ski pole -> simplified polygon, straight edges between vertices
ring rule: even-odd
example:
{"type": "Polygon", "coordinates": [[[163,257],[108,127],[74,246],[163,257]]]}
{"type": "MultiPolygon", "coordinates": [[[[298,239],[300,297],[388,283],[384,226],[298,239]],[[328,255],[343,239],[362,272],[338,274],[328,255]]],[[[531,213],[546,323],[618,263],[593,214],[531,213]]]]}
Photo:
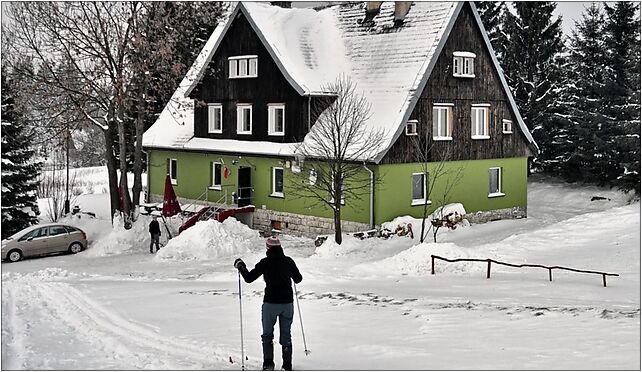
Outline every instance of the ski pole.
{"type": "Polygon", "coordinates": [[[307,346],[304,331],[302,319],[300,306],[298,298],[298,292],[296,287],[296,283],[292,283],[294,284],[295,295],[300,322],[304,345],[304,351],[306,356],[310,354],[312,352],[306,348],[308,347],[307,346]]]}
{"type": "Polygon", "coordinates": [[[245,370],[244,361],[245,360],[244,351],[243,329],[243,324],[242,307],[241,286],[241,275],[239,270],[238,275],[239,299],[240,322],[241,340],[241,354],[242,352],[241,361],[241,366],[243,371],[245,370]]]}

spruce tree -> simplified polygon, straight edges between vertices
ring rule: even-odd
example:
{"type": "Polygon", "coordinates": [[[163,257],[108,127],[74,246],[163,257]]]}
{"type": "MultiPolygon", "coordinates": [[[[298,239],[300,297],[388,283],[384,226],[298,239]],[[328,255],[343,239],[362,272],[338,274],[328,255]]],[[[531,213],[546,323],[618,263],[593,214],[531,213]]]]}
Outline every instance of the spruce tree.
{"type": "Polygon", "coordinates": [[[551,152],[547,149],[558,126],[555,103],[559,99],[562,59],[564,49],[561,26],[561,17],[552,16],[557,4],[551,2],[514,2],[516,14],[506,11],[504,28],[507,39],[502,65],[510,87],[513,93],[522,117],[542,152],[534,158],[535,167],[539,168],[547,159],[542,157],[551,152]]]}
{"type": "Polygon", "coordinates": [[[606,12],[605,33],[605,44],[607,61],[609,68],[606,75],[605,104],[605,114],[610,118],[604,140],[612,156],[610,167],[606,173],[609,183],[625,191],[634,190],[639,196],[640,192],[640,31],[639,4],[634,2],[618,2],[613,5],[604,4],[606,12]]]}
{"type": "Polygon", "coordinates": [[[2,154],[2,190],[1,194],[2,212],[2,234],[3,239],[25,228],[38,222],[37,191],[39,175],[41,164],[35,160],[30,138],[26,133],[26,127],[23,114],[18,111],[15,104],[15,98],[16,90],[7,76],[7,72],[2,68],[1,86],[2,92],[1,102],[2,154]]]}
{"type": "Polygon", "coordinates": [[[606,87],[606,72],[608,68],[605,55],[604,30],[604,14],[595,2],[582,13],[582,19],[576,23],[571,39],[570,51],[566,71],[566,85],[560,100],[561,114],[563,125],[559,133],[564,133],[566,142],[558,141],[552,145],[559,156],[557,165],[559,174],[569,181],[584,181],[604,185],[607,178],[604,174],[604,169],[608,169],[611,155],[605,141],[605,134],[610,126],[609,119],[605,114],[604,92],[606,87]]]}

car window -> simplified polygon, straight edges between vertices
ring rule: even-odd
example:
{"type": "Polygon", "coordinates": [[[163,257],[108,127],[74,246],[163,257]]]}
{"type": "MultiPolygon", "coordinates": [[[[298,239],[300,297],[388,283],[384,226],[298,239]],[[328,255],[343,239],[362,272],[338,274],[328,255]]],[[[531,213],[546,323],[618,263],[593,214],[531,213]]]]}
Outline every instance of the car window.
{"type": "Polygon", "coordinates": [[[35,229],[31,231],[22,236],[18,241],[24,241],[28,239],[30,237],[35,236],[35,234],[39,232],[40,229],[35,229]]]}
{"type": "Polygon", "coordinates": [[[64,226],[67,230],[70,233],[74,233],[72,232],[80,231],[78,229],[71,226],[64,226]]]}
{"type": "Polygon", "coordinates": [[[62,226],[53,226],[49,227],[49,236],[55,236],[65,234],[67,234],[67,230],[62,226]]]}
{"type": "Polygon", "coordinates": [[[43,227],[34,232],[33,238],[35,239],[47,236],[47,234],[49,227],[43,227]]]}

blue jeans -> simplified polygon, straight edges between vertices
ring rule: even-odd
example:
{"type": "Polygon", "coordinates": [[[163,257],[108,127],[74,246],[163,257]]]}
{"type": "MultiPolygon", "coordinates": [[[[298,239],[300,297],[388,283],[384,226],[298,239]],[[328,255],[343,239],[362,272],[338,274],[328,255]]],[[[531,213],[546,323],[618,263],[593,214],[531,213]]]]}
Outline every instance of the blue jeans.
{"type": "Polygon", "coordinates": [[[262,308],[262,321],[263,333],[261,336],[263,344],[271,344],[274,337],[274,326],[278,317],[280,334],[279,343],[283,346],[291,346],[291,325],[293,320],[294,310],[293,303],[281,304],[263,303],[262,308]]]}

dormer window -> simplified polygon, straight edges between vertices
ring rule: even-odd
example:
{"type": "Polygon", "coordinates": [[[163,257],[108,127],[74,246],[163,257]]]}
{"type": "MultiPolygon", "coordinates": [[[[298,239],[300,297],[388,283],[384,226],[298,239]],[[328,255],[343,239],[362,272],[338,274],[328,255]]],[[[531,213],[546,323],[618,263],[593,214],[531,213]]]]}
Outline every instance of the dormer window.
{"type": "Polygon", "coordinates": [[[229,78],[253,78],[258,76],[257,72],[258,70],[258,57],[255,55],[248,55],[246,56],[237,56],[228,58],[229,68],[229,78]]]}
{"type": "Polygon", "coordinates": [[[458,77],[464,77],[473,78],[475,77],[474,68],[474,62],[476,57],[475,53],[458,51],[453,53],[453,76],[458,77]]]}

